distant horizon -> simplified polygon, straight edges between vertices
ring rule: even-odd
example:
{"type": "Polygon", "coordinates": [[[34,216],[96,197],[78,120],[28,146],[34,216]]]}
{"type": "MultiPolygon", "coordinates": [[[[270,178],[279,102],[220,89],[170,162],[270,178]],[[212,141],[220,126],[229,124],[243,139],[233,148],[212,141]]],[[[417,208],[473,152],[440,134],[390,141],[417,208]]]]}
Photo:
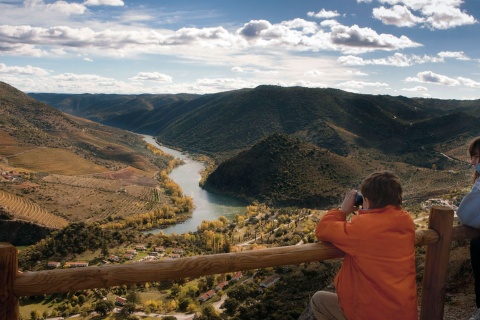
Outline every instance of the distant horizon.
{"type": "Polygon", "coordinates": [[[400,94],[396,95],[377,93],[361,93],[351,92],[341,89],[328,87],[324,88],[316,88],[297,86],[285,87],[274,85],[258,85],[257,87],[249,88],[242,88],[222,91],[207,93],[189,93],[185,92],[173,93],[117,93],[100,93],[102,92],[94,93],[85,92],[81,93],[55,92],[24,92],[27,94],[47,94],[70,95],[179,95],[184,94],[197,95],[202,96],[200,95],[216,94],[247,89],[252,90],[262,86],[275,86],[283,88],[291,88],[295,87],[313,89],[321,89],[326,90],[330,89],[343,91],[348,93],[366,95],[373,95],[375,96],[384,95],[396,97],[402,96],[411,99],[424,99],[447,100],[458,100],[467,101],[480,100],[480,98],[464,99],[458,98],[449,98],[441,99],[443,98],[425,97],[410,97],[400,94]]]}
{"type": "Polygon", "coordinates": [[[477,0],[325,0],[318,2],[297,2],[285,0],[202,1],[182,0],[163,2],[148,0],[0,0],[2,23],[0,27],[0,79],[25,92],[35,93],[86,94],[208,94],[256,87],[260,85],[298,86],[314,88],[331,88],[362,94],[465,100],[480,99],[480,54],[477,39],[480,32],[480,7],[477,0]]]}

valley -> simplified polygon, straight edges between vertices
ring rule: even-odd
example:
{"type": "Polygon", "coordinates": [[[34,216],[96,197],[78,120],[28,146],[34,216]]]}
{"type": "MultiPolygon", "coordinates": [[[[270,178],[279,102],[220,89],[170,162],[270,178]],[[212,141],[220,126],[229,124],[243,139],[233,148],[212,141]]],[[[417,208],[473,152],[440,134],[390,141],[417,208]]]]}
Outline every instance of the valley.
{"type": "MultiPolygon", "coordinates": [[[[447,101],[384,96],[358,95],[331,89],[284,88],[271,86],[205,95],[87,95],[24,94],[6,84],[0,83],[0,168],[5,174],[0,177],[0,240],[21,245],[20,266],[23,271],[49,269],[49,262],[57,262],[63,268],[67,262],[88,262],[89,266],[120,263],[133,263],[147,259],[174,259],[178,257],[257,249],[315,242],[313,230],[326,209],[339,204],[346,190],[357,187],[364,175],[377,170],[393,170],[400,176],[404,187],[404,208],[410,212],[418,228],[426,228],[428,207],[436,202],[455,207],[470,188],[471,172],[465,150],[469,139],[477,134],[478,101],[447,101]],[[169,175],[182,163],[143,138],[150,133],[161,143],[208,162],[200,183],[204,190],[236,198],[247,203],[238,213],[198,222],[195,230],[163,233],[166,227],[192,220],[196,203],[169,175]],[[22,235],[22,230],[33,230],[31,239],[22,235]]],[[[313,291],[329,287],[340,261],[316,263],[245,272],[239,282],[219,290],[204,304],[198,299],[235,274],[228,274],[170,281],[21,299],[24,318],[78,315],[86,319],[112,319],[141,318],[211,316],[229,319],[299,319],[313,291]],[[118,297],[125,298],[129,307],[117,306],[117,313],[104,312],[118,297]],[[261,291],[260,284],[272,277],[278,278],[275,287],[261,291]],[[209,302],[217,302],[215,310],[209,302]]],[[[445,319],[464,318],[473,307],[469,305],[472,280],[466,243],[455,243],[453,249],[445,319]]],[[[418,280],[420,284],[424,250],[417,251],[418,280]]]]}

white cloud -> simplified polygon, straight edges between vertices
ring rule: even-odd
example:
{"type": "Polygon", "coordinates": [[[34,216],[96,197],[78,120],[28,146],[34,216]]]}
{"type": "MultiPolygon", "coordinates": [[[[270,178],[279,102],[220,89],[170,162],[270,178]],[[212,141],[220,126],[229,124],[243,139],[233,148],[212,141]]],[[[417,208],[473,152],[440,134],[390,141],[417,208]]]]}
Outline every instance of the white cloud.
{"type": "Polygon", "coordinates": [[[474,24],[479,22],[473,16],[458,8],[463,4],[464,0],[377,0],[382,3],[392,5],[392,8],[388,8],[380,7],[373,10],[374,17],[387,24],[392,24],[398,26],[405,26],[410,27],[416,24],[422,23],[429,28],[434,29],[448,29],[460,26],[474,24]],[[417,15],[414,15],[410,10],[416,11],[417,15]],[[405,19],[403,22],[401,19],[405,19]]]}
{"type": "Polygon", "coordinates": [[[467,56],[465,55],[463,51],[459,51],[461,52],[442,52],[438,53],[439,56],[443,58],[451,58],[459,60],[463,60],[465,61],[472,60],[467,56]]]}
{"type": "Polygon", "coordinates": [[[315,69],[313,70],[309,70],[303,74],[307,75],[305,76],[311,76],[316,77],[324,75],[325,73],[321,71],[315,69]]]}
{"type": "Polygon", "coordinates": [[[335,10],[336,11],[328,11],[324,9],[320,9],[322,10],[317,13],[313,12],[309,12],[306,14],[310,17],[318,18],[323,19],[330,19],[341,15],[335,10]]]}
{"type": "Polygon", "coordinates": [[[456,86],[460,85],[460,81],[456,79],[443,75],[437,74],[431,71],[426,71],[418,73],[416,77],[409,77],[405,79],[406,82],[410,82],[429,83],[450,86],[456,86]]]}
{"type": "Polygon", "coordinates": [[[0,73],[14,75],[14,74],[21,75],[27,75],[42,76],[50,74],[47,70],[29,65],[23,67],[17,66],[8,66],[2,63],[0,63],[0,73]]]}
{"type": "Polygon", "coordinates": [[[290,84],[289,86],[298,86],[312,88],[325,88],[329,86],[325,83],[317,82],[313,82],[302,80],[297,80],[290,84]]]}
{"type": "Polygon", "coordinates": [[[86,57],[82,60],[89,62],[93,62],[94,61],[90,58],[86,57]]]}
{"type": "Polygon", "coordinates": [[[467,87],[480,89],[480,82],[475,81],[471,79],[462,77],[458,77],[458,80],[462,83],[467,87]]]}
{"type": "Polygon", "coordinates": [[[421,86],[415,86],[417,87],[409,88],[405,88],[401,89],[402,91],[415,92],[425,92],[429,90],[425,87],[421,86]]]}
{"type": "Polygon", "coordinates": [[[98,6],[102,5],[107,6],[124,6],[124,1],[120,0],[86,0],[84,3],[84,5],[89,6],[98,6]]]}
{"type": "Polygon", "coordinates": [[[414,42],[404,35],[398,38],[390,34],[379,34],[371,28],[361,28],[355,24],[351,27],[350,27],[340,25],[332,27],[331,39],[333,43],[342,46],[356,48],[362,51],[366,51],[374,49],[391,50],[396,50],[402,48],[409,48],[421,46],[421,44],[414,42]]]}
{"type": "Polygon", "coordinates": [[[56,1],[53,3],[47,4],[42,0],[24,0],[24,7],[33,9],[37,11],[52,12],[56,12],[61,13],[67,15],[73,15],[75,14],[80,15],[85,13],[87,9],[83,4],[75,3],[69,3],[65,1],[56,1]]]}
{"type": "Polygon", "coordinates": [[[271,23],[265,20],[253,20],[243,25],[243,27],[237,31],[237,33],[243,36],[248,39],[258,38],[261,35],[262,31],[270,29],[272,27],[271,23]]]}
{"type": "Polygon", "coordinates": [[[355,76],[367,76],[370,74],[362,72],[361,71],[357,71],[347,70],[347,74],[355,76]]]}
{"type": "Polygon", "coordinates": [[[342,56],[337,59],[337,63],[342,65],[353,66],[380,65],[402,67],[406,67],[420,64],[431,63],[440,63],[445,62],[445,58],[450,58],[460,60],[471,60],[462,52],[440,52],[437,56],[433,56],[425,55],[421,56],[415,55],[407,55],[400,53],[396,53],[392,56],[384,58],[372,59],[364,59],[360,57],[350,55],[348,56],[342,56]]]}
{"type": "Polygon", "coordinates": [[[173,82],[172,77],[161,73],[155,72],[140,72],[134,77],[130,78],[130,80],[135,81],[155,81],[165,83],[171,83],[173,82]]]}
{"type": "Polygon", "coordinates": [[[399,27],[412,27],[424,21],[424,19],[416,16],[409,11],[408,7],[396,5],[391,8],[386,8],[382,6],[378,8],[373,9],[373,17],[381,21],[385,24],[392,25],[399,27]]]}
{"type": "Polygon", "coordinates": [[[409,77],[404,80],[407,82],[411,82],[430,83],[439,85],[452,86],[458,86],[463,85],[466,87],[471,88],[480,89],[480,82],[474,80],[469,78],[461,77],[454,78],[443,75],[437,74],[431,71],[426,71],[418,73],[416,77],[409,77]]]}
{"type": "Polygon", "coordinates": [[[367,82],[361,81],[352,80],[341,83],[340,82],[337,86],[352,89],[362,89],[366,87],[386,88],[390,87],[389,86],[388,84],[381,82],[367,82]]]}
{"type": "Polygon", "coordinates": [[[323,27],[327,27],[330,28],[337,25],[341,25],[340,24],[338,21],[329,19],[330,20],[325,20],[321,22],[320,21],[320,25],[323,27]]]}
{"type": "Polygon", "coordinates": [[[236,66],[238,67],[234,67],[231,69],[233,72],[242,73],[263,74],[278,74],[278,71],[272,70],[262,70],[254,68],[248,67],[240,67],[236,66]]]}

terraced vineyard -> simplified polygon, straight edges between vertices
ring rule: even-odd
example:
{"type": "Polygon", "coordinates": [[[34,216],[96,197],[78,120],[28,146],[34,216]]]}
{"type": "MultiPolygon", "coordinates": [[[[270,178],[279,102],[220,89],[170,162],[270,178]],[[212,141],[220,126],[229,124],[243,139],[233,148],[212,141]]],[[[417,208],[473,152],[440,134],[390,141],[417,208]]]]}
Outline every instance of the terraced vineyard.
{"type": "Polygon", "coordinates": [[[2,206],[7,213],[13,215],[14,219],[26,221],[47,227],[57,229],[62,228],[68,225],[68,222],[63,218],[56,216],[41,208],[41,207],[29,200],[0,190],[0,206],[2,206]]]}

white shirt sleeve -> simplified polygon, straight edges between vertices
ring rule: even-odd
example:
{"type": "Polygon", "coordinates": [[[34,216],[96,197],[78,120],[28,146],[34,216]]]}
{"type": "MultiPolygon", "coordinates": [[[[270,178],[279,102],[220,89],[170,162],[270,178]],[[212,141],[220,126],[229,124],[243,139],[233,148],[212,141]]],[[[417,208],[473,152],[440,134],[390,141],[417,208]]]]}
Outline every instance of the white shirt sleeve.
{"type": "Polygon", "coordinates": [[[476,228],[480,228],[480,179],[477,179],[471,190],[469,194],[467,194],[461,202],[459,206],[457,211],[457,215],[462,223],[463,224],[476,228]]]}

